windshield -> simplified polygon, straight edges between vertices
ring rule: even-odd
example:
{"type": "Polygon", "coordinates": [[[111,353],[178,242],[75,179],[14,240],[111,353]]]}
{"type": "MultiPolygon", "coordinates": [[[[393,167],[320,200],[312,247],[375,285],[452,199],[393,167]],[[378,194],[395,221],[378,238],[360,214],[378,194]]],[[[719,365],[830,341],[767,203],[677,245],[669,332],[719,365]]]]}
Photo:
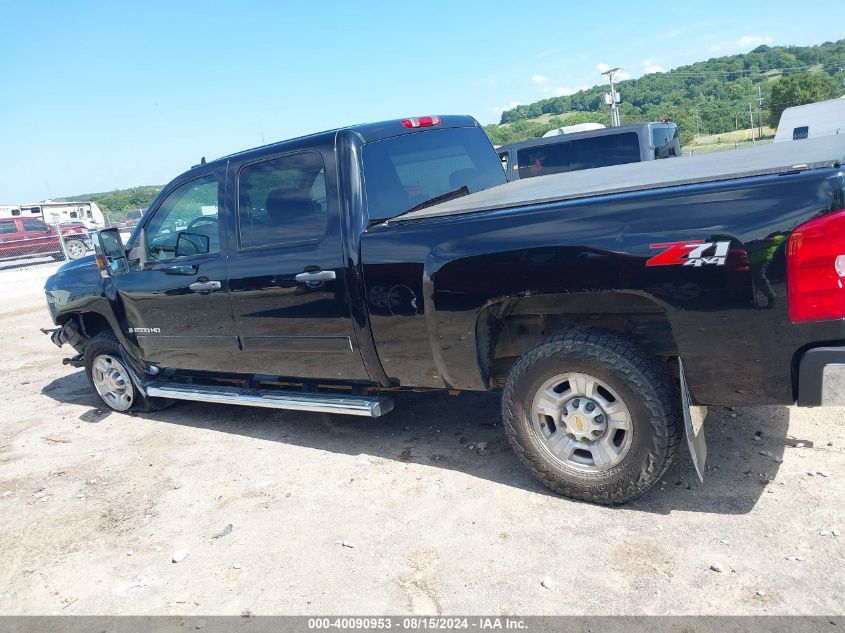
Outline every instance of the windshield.
{"type": "Polygon", "coordinates": [[[363,146],[362,156],[369,223],[379,222],[404,213],[437,197],[466,188],[470,194],[507,182],[498,156],[483,131],[478,128],[448,128],[414,133],[369,143],[363,146]]]}

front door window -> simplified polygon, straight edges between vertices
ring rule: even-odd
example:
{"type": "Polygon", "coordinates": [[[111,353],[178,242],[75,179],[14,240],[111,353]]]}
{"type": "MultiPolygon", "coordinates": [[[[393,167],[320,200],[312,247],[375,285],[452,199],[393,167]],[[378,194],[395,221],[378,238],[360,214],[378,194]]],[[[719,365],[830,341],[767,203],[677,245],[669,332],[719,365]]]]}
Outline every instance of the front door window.
{"type": "Polygon", "coordinates": [[[179,257],[215,254],[220,253],[220,230],[218,218],[218,182],[216,176],[209,175],[183,184],[170,193],[158,208],[146,227],[148,251],[148,259],[152,261],[170,260],[179,257]]]}

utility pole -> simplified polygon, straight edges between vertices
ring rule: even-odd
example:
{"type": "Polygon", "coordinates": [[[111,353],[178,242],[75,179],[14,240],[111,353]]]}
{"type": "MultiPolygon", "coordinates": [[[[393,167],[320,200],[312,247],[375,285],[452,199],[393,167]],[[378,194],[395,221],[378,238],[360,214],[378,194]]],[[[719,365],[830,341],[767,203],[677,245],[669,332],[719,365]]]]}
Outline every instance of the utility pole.
{"type": "Polygon", "coordinates": [[[623,69],[616,67],[600,73],[608,77],[610,88],[610,92],[605,94],[605,103],[609,105],[611,109],[611,125],[614,127],[620,126],[620,120],[618,106],[620,102],[620,98],[619,94],[614,87],[614,75],[623,69]]]}
{"type": "Polygon", "coordinates": [[[750,118],[751,138],[752,144],[756,146],[755,138],[753,112],[752,105],[749,101],[749,114],[750,118]]]}
{"type": "Polygon", "coordinates": [[[758,123],[759,127],[758,132],[758,138],[762,139],[763,132],[762,127],[763,127],[762,120],[762,112],[763,100],[761,88],[758,84],[758,123]]]}

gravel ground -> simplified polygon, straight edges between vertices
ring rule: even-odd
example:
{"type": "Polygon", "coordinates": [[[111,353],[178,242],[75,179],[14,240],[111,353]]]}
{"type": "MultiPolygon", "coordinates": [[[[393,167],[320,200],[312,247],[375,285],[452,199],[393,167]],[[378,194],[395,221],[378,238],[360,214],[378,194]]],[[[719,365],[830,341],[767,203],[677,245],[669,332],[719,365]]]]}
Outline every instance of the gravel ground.
{"type": "Polygon", "coordinates": [[[707,424],[708,478],[699,484],[685,449],[650,496],[622,508],[602,508],[555,497],[537,484],[512,455],[500,425],[496,395],[400,395],[395,411],[381,420],[185,403],[155,414],[121,415],[100,408],[81,370],[60,365],[65,355],[36,329],[49,324],[41,287],[55,265],[0,271],[4,300],[0,306],[3,384],[0,388],[0,613],[9,614],[423,614],[844,614],[845,500],[842,409],[713,409],[707,424]]]}

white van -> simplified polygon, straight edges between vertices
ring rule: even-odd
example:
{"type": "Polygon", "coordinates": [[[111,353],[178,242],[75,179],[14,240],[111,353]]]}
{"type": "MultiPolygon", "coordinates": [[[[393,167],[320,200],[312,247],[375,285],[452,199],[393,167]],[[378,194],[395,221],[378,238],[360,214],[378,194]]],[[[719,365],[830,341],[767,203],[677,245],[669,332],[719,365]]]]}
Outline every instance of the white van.
{"type": "Polygon", "coordinates": [[[842,98],[787,108],[782,113],[773,142],[779,142],[812,138],[842,133],[845,134],[845,97],[842,98]]]}

